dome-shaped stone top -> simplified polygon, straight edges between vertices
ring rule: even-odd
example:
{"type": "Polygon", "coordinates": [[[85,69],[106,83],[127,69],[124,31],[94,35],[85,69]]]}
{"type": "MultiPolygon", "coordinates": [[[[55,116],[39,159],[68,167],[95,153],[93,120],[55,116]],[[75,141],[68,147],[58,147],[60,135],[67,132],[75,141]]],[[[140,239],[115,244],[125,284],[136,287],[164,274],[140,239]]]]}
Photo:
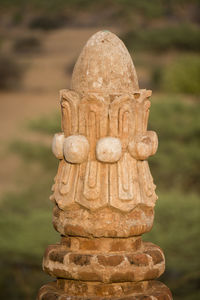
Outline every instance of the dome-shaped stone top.
{"type": "Polygon", "coordinates": [[[137,75],[132,60],[128,51],[123,42],[114,34],[108,31],[99,31],[90,38],[84,47],[75,65],[72,77],[71,88],[80,94],[84,94],[90,92],[122,93],[132,93],[139,90],[137,75]]]}

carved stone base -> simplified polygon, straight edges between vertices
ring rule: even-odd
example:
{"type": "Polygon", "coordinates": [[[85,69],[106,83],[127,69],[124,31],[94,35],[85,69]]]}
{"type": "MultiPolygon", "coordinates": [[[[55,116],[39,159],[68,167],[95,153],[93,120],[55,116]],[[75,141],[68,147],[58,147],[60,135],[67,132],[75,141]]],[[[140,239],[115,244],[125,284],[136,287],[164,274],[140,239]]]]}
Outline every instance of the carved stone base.
{"type": "Polygon", "coordinates": [[[80,206],[75,205],[70,209],[64,211],[60,209],[56,204],[53,211],[53,223],[54,227],[61,235],[68,236],[96,237],[117,238],[124,238],[134,236],[138,236],[142,234],[151,230],[153,224],[154,216],[154,211],[153,207],[141,204],[135,207],[131,212],[125,213],[120,212],[122,211],[111,209],[110,207],[106,207],[95,211],[88,210],[80,206]]]}
{"type": "Polygon", "coordinates": [[[92,285],[91,283],[85,283],[77,281],[68,281],[68,288],[71,283],[71,293],[59,288],[57,283],[53,282],[43,286],[40,290],[38,296],[37,300],[100,300],[104,300],[108,299],[113,300],[153,300],[172,300],[172,296],[170,290],[162,283],[158,281],[146,281],[135,283],[131,283],[105,284],[99,284],[97,283],[92,285]],[[95,294],[91,294],[92,290],[95,294]]]}
{"type": "MultiPolygon", "coordinates": [[[[136,251],[129,249],[125,251],[115,251],[113,252],[85,250],[73,251],[65,245],[50,245],[46,250],[43,262],[43,269],[50,275],[59,278],[64,278],[69,280],[94,281],[107,283],[124,282],[136,282],[146,280],[152,280],[159,277],[164,271],[165,265],[165,261],[163,253],[159,247],[151,243],[143,242],[140,249],[136,251]]],[[[124,239],[127,244],[134,240],[132,239],[124,239]]],[[[104,239],[100,239],[99,243],[105,243],[104,239]]],[[[74,241],[71,246],[73,247],[74,241]]]]}

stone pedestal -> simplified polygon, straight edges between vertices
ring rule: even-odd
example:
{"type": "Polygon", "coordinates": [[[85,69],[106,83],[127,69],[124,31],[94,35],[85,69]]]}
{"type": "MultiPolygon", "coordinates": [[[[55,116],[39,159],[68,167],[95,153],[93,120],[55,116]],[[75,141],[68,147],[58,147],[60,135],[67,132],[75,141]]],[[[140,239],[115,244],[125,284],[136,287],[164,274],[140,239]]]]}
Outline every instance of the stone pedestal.
{"type": "Polygon", "coordinates": [[[61,244],[51,245],[46,249],[43,262],[43,268],[47,273],[56,278],[55,282],[49,283],[41,288],[38,295],[38,300],[67,300],[140,299],[173,299],[169,290],[164,284],[154,280],[164,272],[165,266],[164,254],[160,248],[152,243],[142,242],[141,235],[152,228],[154,216],[154,206],[157,199],[155,188],[146,158],[156,153],[158,144],[156,132],[147,130],[151,91],[139,89],[136,72],[128,51],[122,42],[112,33],[105,31],[100,31],[90,38],[83,50],[75,66],[72,77],[71,90],[61,90],[62,132],[54,136],[52,148],[54,154],[60,161],[51,199],[55,204],[53,212],[53,223],[55,228],[61,235],[61,244]]]}

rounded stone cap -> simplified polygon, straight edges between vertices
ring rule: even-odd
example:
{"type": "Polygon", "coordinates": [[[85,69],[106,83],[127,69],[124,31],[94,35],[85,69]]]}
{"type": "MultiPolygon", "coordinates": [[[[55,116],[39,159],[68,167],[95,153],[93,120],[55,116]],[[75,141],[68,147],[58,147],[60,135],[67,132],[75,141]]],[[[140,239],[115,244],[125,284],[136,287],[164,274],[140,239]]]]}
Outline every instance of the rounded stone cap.
{"type": "Polygon", "coordinates": [[[122,92],[131,93],[139,90],[137,75],[130,54],[122,41],[114,34],[108,31],[99,31],[90,38],[84,47],[75,65],[73,72],[71,84],[71,89],[83,95],[89,92],[124,93],[122,92]]]}

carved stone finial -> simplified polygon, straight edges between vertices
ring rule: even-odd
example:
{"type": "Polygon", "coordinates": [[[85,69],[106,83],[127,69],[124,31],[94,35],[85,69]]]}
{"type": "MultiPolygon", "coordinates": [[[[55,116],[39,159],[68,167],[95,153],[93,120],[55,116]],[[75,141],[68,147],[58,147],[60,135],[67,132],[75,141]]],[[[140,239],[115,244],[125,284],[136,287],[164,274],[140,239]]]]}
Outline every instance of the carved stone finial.
{"type": "Polygon", "coordinates": [[[164,255],[161,249],[152,243],[142,242],[141,235],[150,230],[153,224],[154,212],[154,206],[157,199],[155,188],[147,160],[149,156],[155,154],[158,144],[157,136],[155,132],[147,130],[151,91],[139,89],[136,72],[130,56],[122,41],[112,33],[105,31],[100,31],[91,37],[83,49],[75,66],[72,78],[71,90],[61,90],[62,128],[62,133],[54,135],[52,148],[53,152],[60,161],[51,198],[55,205],[53,213],[53,223],[55,228],[62,236],[60,244],[52,245],[47,248],[43,262],[43,268],[50,275],[56,277],[56,281],[41,287],[38,297],[39,300],[57,299],[62,300],[82,300],[86,299],[97,300],[108,299],[112,300],[163,299],[172,299],[169,289],[163,284],[154,280],[164,272],[165,264],[164,255]]]}
{"type": "Polygon", "coordinates": [[[133,93],[139,90],[137,75],[132,60],[128,51],[123,42],[114,34],[108,31],[99,31],[90,38],[83,49],[75,65],[72,77],[71,89],[81,94],[87,94],[88,92],[113,93],[133,93]]]}

